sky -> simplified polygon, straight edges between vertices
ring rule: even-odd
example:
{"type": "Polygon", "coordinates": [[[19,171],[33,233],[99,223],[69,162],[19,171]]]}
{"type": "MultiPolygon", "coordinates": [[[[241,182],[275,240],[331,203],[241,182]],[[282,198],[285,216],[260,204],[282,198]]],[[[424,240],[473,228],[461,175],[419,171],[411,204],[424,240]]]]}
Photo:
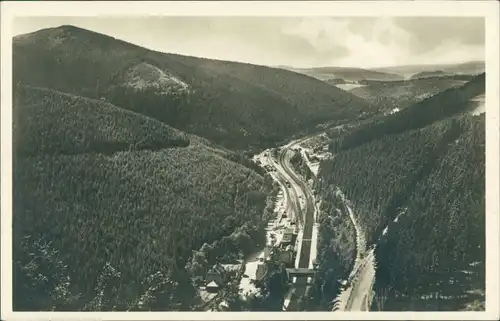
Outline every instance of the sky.
{"type": "Polygon", "coordinates": [[[109,35],[153,50],[209,58],[244,62],[272,66],[280,65],[301,68],[328,66],[344,66],[368,68],[400,65],[457,63],[475,60],[484,60],[485,50],[485,35],[484,18],[466,17],[285,17],[133,17],[127,18],[105,17],[83,17],[24,17],[14,19],[14,36],[42,29],[66,25],[73,25],[109,35]]]}

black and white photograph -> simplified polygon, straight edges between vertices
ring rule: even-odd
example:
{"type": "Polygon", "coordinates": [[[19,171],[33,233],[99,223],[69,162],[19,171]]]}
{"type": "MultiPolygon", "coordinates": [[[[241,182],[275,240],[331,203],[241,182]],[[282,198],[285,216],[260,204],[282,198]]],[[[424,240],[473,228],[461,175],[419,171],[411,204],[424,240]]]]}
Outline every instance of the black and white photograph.
{"type": "Polygon", "coordinates": [[[364,16],[329,2],[284,14],[301,3],[274,2],[282,11],[260,15],[243,9],[224,12],[224,7],[237,8],[238,2],[219,3],[211,14],[202,10],[211,4],[184,5],[177,15],[173,3],[152,2],[142,13],[136,2],[106,3],[68,3],[53,12],[34,3],[8,3],[9,19],[2,18],[2,296],[2,320],[36,318],[53,320],[54,312],[66,312],[65,317],[85,318],[87,312],[133,312],[134,320],[156,312],[209,312],[204,319],[233,312],[234,320],[260,312],[260,320],[300,313],[302,319],[350,317],[342,312],[413,312],[437,312],[461,312],[463,318],[498,318],[498,270],[498,111],[498,50],[487,43],[498,43],[498,3],[462,1],[462,9],[436,16],[431,1],[406,3],[388,15],[372,1],[366,4],[364,16]],[[10,69],[3,67],[7,55],[10,69]]]}

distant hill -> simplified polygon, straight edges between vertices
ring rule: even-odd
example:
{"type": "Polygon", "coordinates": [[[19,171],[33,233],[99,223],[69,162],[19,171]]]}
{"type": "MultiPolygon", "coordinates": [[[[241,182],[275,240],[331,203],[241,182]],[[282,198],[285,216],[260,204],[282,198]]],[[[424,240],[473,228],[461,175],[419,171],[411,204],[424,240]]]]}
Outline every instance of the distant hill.
{"type": "Polygon", "coordinates": [[[440,70],[435,70],[437,71],[428,71],[420,72],[411,76],[409,79],[413,79],[426,78],[444,76],[453,75],[452,73],[448,73],[444,71],[440,70]]]}
{"type": "Polygon", "coordinates": [[[462,76],[430,77],[422,79],[413,79],[398,81],[364,81],[359,85],[349,90],[349,92],[358,96],[369,102],[380,110],[388,112],[397,108],[400,110],[439,93],[447,89],[460,86],[474,77],[464,75],[462,76]]]}
{"type": "Polygon", "coordinates": [[[59,311],[164,310],[180,309],[189,310],[198,303],[191,277],[201,275],[218,258],[235,256],[253,250],[260,241],[259,231],[264,229],[267,199],[271,191],[270,181],[255,171],[238,163],[243,160],[237,154],[219,148],[205,139],[181,132],[155,119],[120,108],[108,102],[58,92],[51,89],[14,85],[13,132],[13,231],[14,309],[33,311],[55,309],[59,311]],[[221,245],[212,249],[216,252],[194,268],[186,268],[191,256],[205,244],[221,240],[221,245]]]}
{"type": "Polygon", "coordinates": [[[328,79],[324,81],[332,85],[337,85],[344,84],[347,82],[343,79],[339,78],[331,78],[333,79],[328,79]]]}
{"type": "Polygon", "coordinates": [[[341,122],[356,118],[369,105],[365,101],[340,89],[336,89],[311,77],[280,69],[247,64],[206,59],[156,52],[104,35],[72,26],[62,26],[15,37],[13,43],[13,61],[14,81],[27,85],[50,88],[90,98],[104,98],[116,105],[159,120],[175,128],[207,138],[232,149],[259,148],[269,146],[300,131],[306,131],[321,123],[330,121],[341,122]]]}
{"type": "Polygon", "coordinates": [[[408,78],[417,74],[420,73],[434,72],[443,73],[442,75],[449,75],[453,74],[464,75],[477,75],[481,73],[485,72],[485,61],[472,61],[470,62],[460,63],[456,64],[422,65],[416,65],[396,66],[390,67],[372,68],[373,71],[394,73],[403,77],[408,78]]]}
{"type": "Polygon", "coordinates": [[[459,87],[451,87],[435,95],[418,102],[396,113],[386,117],[381,117],[375,118],[370,122],[338,137],[332,147],[336,150],[350,148],[360,145],[384,135],[394,134],[409,130],[426,126],[432,123],[457,114],[470,112],[476,109],[478,103],[472,100],[485,92],[485,73],[475,77],[470,81],[459,87]]]}
{"type": "Polygon", "coordinates": [[[383,72],[359,68],[343,67],[329,67],[307,68],[298,68],[286,67],[284,68],[298,73],[302,73],[324,81],[337,83],[339,78],[345,81],[354,82],[362,80],[371,80],[388,81],[401,80],[404,78],[399,75],[387,72],[383,72]]]}

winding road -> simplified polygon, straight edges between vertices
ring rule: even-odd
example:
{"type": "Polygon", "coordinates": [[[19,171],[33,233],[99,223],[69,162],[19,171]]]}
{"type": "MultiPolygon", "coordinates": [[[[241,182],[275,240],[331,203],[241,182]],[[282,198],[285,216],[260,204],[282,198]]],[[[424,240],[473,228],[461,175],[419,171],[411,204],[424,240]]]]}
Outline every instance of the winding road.
{"type": "Polygon", "coordinates": [[[339,191],[344,204],[344,208],[351,220],[356,232],[356,257],[355,262],[349,277],[349,285],[337,298],[337,302],[336,307],[341,311],[369,311],[371,303],[371,297],[373,284],[375,279],[375,256],[373,247],[368,251],[364,233],[357,220],[349,203],[343,194],[339,191]]]}

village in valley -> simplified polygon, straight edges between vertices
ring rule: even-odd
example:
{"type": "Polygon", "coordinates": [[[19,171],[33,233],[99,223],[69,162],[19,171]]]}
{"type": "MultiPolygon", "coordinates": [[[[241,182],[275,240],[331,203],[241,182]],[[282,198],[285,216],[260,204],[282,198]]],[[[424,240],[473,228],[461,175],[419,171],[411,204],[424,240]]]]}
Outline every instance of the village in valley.
{"type": "Polygon", "coordinates": [[[291,268],[295,267],[296,252],[298,229],[294,220],[286,210],[286,200],[283,191],[280,191],[277,197],[275,211],[276,216],[268,222],[266,229],[266,234],[267,244],[260,252],[256,253],[239,264],[218,264],[212,267],[207,274],[204,281],[205,285],[200,287],[200,296],[205,303],[209,311],[223,311],[228,307],[223,298],[225,293],[228,289],[230,283],[234,283],[239,281],[237,289],[240,296],[243,300],[252,295],[259,295],[259,289],[255,284],[264,278],[267,272],[267,267],[266,262],[271,259],[271,251],[277,250],[279,259],[287,268],[291,268]]]}
{"type": "MultiPolygon", "coordinates": [[[[254,162],[265,169],[266,171],[281,187],[277,195],[272,216],[265,229],[266,233],[266,245],[261,250],[246,258],[235,262],[219,262],[208,271],[199,289],[199,294],[202,301],[202,309],[206,311],[225,311],[230,310],[227,298],[236,295],[243,301],[260,295],[262,283],[268,272],[268,267],[272,260],[278,261],[285,268],[286,272],[288,285],[294,284],[297,280],[297,276],[306,275],[308,284],[315,268],[316,247],[318,231],[317,219],[319,204],[315,205],[313,232],[308,268],[299,268],[299,254],[301,249],[303,228],[300,223],[300,218],[295,216],[305,209],[305,197],[300,189],[292,191],[298,194],[299,208],[294,208],[290,193],[293,188],[289,181],[280,184],[278,164],[276,159],[277,149],[264,151],[253,158],[254,162]]],[[[322,135],[295,145],[293,151],[303,159],[311,174],[317,176],[320,160],[331,157],[326,145],[322,145],[327,138],[322,135]]],[[[288,286],[288,291],[285,295],[283,310],[286,310],[291,300],[293,287],[288,286]]],[[[308,184],[312,189],[313,179],[308,179],[308,184]]]]}

